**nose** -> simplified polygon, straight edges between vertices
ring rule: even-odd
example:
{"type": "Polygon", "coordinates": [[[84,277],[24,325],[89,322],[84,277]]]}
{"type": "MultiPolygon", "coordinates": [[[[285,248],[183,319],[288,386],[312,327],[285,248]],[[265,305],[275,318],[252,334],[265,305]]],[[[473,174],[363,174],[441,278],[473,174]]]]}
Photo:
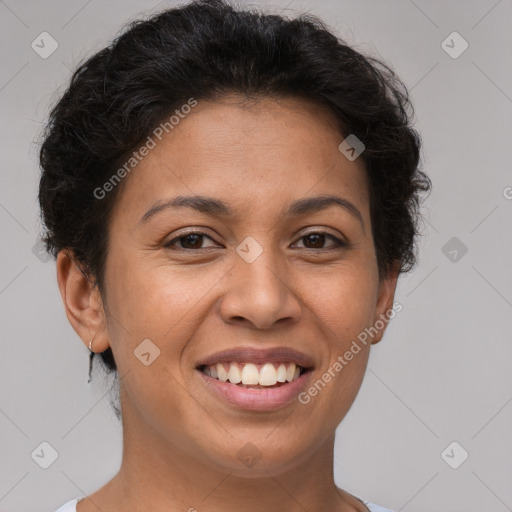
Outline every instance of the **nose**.
{"type": "Polygon", "coordinates": [[[236,261],[235,266],[230,272],[227,282],[227,290],[220,302],[219,311],[223,321],[229,324],[241,324],[253,329],[268,329],[277,324],[293,324],[299,320],[302,310],[301,304],[283,267],[276,264],[276,260],[266,250],[253,263],[248,263],[241,258],[236,261]]]}

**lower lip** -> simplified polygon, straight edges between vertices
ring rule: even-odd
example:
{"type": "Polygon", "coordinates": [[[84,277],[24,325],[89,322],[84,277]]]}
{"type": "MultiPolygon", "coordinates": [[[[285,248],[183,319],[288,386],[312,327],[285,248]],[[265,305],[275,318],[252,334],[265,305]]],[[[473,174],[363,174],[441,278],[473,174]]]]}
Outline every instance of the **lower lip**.
{"type": "Polygon", "coordinates": [[[253,389],[243,388],[231,383],[218,380],[206,375],[201,370],[196,370],[209,389],[229,403],[243,410],[260,411],[269,411],[277,409],[289,404],[295,400],[300,393],[306,386],[310,376],[311,370],[304,373],[297,379],[291,382],[275,388],[261,389],[253,389]]]}

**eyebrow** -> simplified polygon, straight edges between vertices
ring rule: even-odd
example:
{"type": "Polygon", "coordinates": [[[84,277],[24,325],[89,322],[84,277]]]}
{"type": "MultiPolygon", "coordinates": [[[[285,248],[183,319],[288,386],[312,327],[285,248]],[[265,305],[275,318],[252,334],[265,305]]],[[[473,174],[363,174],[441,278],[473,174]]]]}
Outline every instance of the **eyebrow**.
{"type": "MultiPolygon", "coordinates": [[[[164,201],[158,201],[139,219],[139,224],[145,222],[158,213],[171,208],[187,207],[212,216],[233,216],[234,212],[227,204],[219,200],[209,197],[208,196],[178,196],[172,199],[164,201]]],[[[334,205],[338,206],[346,210],[353,216],[359,220],[364,232],[364,223],[362,215],[355,205],[347,199],[333,195],[321,195],[323,196],[311,197],[297,200],[293,202],[285,213],[286,216],[301,215],[324,210],[334,205]]]]}

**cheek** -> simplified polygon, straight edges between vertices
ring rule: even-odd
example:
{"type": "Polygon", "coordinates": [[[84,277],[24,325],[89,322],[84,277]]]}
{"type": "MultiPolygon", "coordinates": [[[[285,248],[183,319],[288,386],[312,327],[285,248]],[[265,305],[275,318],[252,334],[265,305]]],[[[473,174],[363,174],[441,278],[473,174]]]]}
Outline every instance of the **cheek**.
{"type": "Polygon", "coordinates": [[[363,331],[373,320],[376,302],[377,287],[368,272],[358,272],[354,266],[344,271],[334,272],[319,279],[315,279],[314,286],[310,286],[309,303],[320,323],[326,327],[326,335],[340,351],[363,331]]]}
{"type": "Polygon", "coordinates": [[[325,408],[333,407],[340,419],[345,415],[356,396],[363,380],[367,365],[371,344],[362,342],[358,338],[366,329],[372,325],[375,308],[377,288],[368,270],[357,272],[353,266],[350,272],[333,273],[327,278],[315,281],[314,293],[310,294],[310,301],[320,328],[328,341],[326,363],[322,369],[321,382],[317,387],[322,388],[323,384],[330,391],[320,393],[324,396],[320,401],[325,408]]]}
{"type": "Polygon", "coordinates": [[[179,366],[181,354],[201,319],[201,299],[212,285],[196,278],[192,282],[164,265],[150,267],[136,258],[128,260],[112,258],[116,263],[109,268],[108,280],[109,300],[109,337],[120,375],[125,375],[122,392],[126,398],[125,405],[128,409],[127,414],[135,414],[132,404],[136,404],[136,414],[140,414],[147,423],[152,423],[156,429],[164,425],[178,439],[186,429],[184,425],[193,421],[190,417],[190,397],[184,385],[179,366]]]}
{"type": "Polygon", "coordinates": [[[135,257],[130,260],[121,258],[116,258],[116,264],[110,266],[108,283],[109,295],[109,311],[111,315],[111,340],[114,350],[131,353],[143,339],[150,339],[166,354],[173,357],[168,357],[168,364],[177,364],[178,360],[175,355],[180,352],[197,327],[203,320],[205,314],[208,295],[225,273],[217,269],[203,270],[197,269],[193,272],[189,269],[145,261],[135,257]],[[117,342],[122,339],[122,346],[116,347],[117,342]]]}

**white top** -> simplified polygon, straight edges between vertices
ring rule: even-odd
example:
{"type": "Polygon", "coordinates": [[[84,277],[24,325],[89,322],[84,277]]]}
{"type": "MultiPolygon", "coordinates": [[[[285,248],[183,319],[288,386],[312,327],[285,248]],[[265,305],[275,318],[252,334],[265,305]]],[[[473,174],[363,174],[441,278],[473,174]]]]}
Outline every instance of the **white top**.
{"type": "MultiPolygon", "coordinates": [[[[79,497],[81,498],[76,498],[66,503],[56,510],[55,512],[76,512],[76,506],[77,502],[83,499],[85,497],[79,497]]],[[[393,511],[375,504],[368,502],[361,498],[354,496],[361,501],[366,505],[370,512],[393,512],[393,511]]]]}

